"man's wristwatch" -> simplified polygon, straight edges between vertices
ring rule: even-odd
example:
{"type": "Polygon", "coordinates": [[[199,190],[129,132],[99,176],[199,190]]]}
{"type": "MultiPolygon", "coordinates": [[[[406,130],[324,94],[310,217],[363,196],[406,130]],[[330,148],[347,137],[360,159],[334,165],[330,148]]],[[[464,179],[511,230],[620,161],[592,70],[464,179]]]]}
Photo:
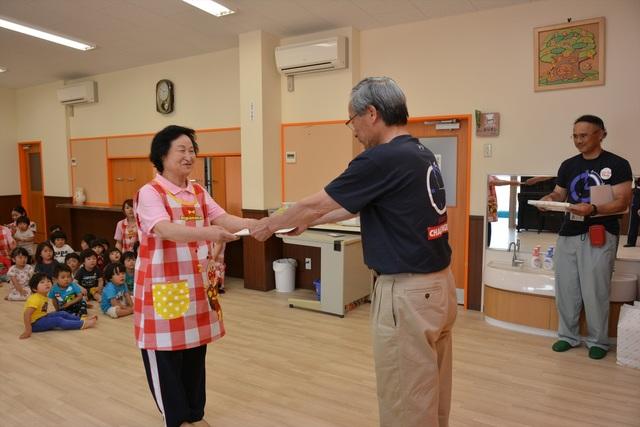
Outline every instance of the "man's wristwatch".
{"type": "Polygon", "coordinates": [[[598,210],[596,205],[595,204],[591,204],[592,208],[592,212],[591,212],[590,216],[594,216],[598,214],[598,210]]]}

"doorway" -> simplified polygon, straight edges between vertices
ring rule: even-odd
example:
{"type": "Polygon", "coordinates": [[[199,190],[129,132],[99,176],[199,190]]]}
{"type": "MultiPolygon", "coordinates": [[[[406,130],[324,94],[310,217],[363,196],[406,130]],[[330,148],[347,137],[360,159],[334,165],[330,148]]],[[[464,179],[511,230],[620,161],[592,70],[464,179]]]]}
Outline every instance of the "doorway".
{"type": "Polygon", "coordinates": [[[410,118],[408,125],[409,132],[432,150],[445,175],[445,189],[447,186],[447,209],[449,241],[452,251],[451,269],[455,279],[457,290],[458,303],[467,307],[468,293],[467,276],[469,229],[470,195],[471,121],[471,115],[454,115],[448,116],[410,118]],[[446,124],[446,126],[435,126],[438,124],[446,124]]]}
{"type": "Polygon", "coordinates": [[[38,141],[22,142],[18,143],[18,152],[20,173],[21,193],[21,203],[26,210],[30,220],[36,223],[37,229],[35,235],[35,241],[40,242],[47,239],[47,229],[44,198],[44,182],[41,153],[41,143],[38,141]]]}

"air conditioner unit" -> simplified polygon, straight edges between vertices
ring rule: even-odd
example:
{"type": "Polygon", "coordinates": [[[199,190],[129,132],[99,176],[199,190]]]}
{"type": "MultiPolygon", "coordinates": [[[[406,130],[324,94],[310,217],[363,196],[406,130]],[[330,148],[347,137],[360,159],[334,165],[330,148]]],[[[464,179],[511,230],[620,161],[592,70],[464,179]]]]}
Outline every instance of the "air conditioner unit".
{"type": "Polygon", "coordinates": [[[96,92],[97,86],[95,81],[86,81],[80,83],[69,85],[57,90],[57,95],[58,99],[62,104],[69,105],[85,103],[91,103],[96,102],[96,92]]]}
{"type": "Polygon", "coordinates": [[[315,41],[276,47],[275,52],[275,56],[277,68],[282,74],[289,75],[339,69],[347,67],[346,54],[347,41],[346,37],[340,36],[315,41]]]}

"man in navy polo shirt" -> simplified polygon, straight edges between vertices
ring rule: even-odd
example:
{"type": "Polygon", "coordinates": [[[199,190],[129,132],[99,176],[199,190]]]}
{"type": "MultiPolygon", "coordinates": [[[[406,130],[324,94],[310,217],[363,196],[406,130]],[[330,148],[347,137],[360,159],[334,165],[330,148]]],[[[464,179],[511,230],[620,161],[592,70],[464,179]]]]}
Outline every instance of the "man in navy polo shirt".
{"type": "Polygon", "coordinates": [[[372,313],[371,318],[381,426],[421,427],[426,426],[447,426],[451,399],[452,347],[451,331],[456,317],[457,304],[454,279],[449,268],[451,252],[448,242],[448,227],[444,185],[434,154],[408,133],[407,125],[408,112],[404,93],[391,78],[365,78],[353,88],[348,109],[350,118],[346,123],[366,150],[350,162],[348,168],[321,191],[300,201],[282,215],[265,218],[251,230],[255,239],[266,240],[275,230],[296,225],[295,235],[301,233],[308,226],[348,219],[360,214],[364,261],[378,275],[372,297],[372,313]]]}

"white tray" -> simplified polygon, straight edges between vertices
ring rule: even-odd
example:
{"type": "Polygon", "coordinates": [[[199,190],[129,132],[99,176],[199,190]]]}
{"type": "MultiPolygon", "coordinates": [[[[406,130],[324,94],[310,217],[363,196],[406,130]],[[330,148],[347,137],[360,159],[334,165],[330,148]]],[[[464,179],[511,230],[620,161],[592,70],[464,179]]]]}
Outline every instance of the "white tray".
{"type": "Polygon", "coordinates": [[[528,200],[528,204],[532,205],[538,208],[542,208],[548,210],[554,211],[567,212],[570,205],[570,203],[562,202],[551,201],[533,200],[528,200]]]}

